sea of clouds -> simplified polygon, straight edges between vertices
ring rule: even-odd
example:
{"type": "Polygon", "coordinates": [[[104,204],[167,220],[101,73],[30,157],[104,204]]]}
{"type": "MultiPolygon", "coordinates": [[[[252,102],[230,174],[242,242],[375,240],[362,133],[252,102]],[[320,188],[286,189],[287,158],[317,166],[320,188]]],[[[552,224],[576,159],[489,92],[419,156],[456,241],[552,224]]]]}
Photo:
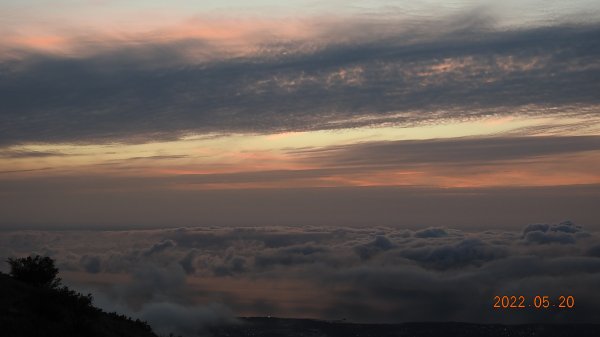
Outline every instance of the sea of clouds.
{"type": "Polygon", "coordinates": [[[519,323],[532,322],[591,322],[600,308],[600,294],[595,290],[600,280],[600,241],[598,235],[568,221],[556,224],[529,224],[519,232],[491,230],[472,232],[440,227],[409,230],[386,227],[340,228],[307,226],[281,227],[194,227],[170,229],[102,231],[5,231],[0,234],[0,254],[3,258],[36,254],[47,255],[56,259],[65,284],[81,291],[94,293],[96,305],[110,311],[118,311],[147,320],[159,332],[175,332],[187,335],[195,334],[211,324],[235,321],[236,316],[267,316],[306,317],[371,322],[453,321],[519,323]],[[524,295],[530,303],[535,295],[547,295],[554,299],[561,295],[573,295],[576,302],[575,309],[492,309],[495,295],[524,295]]]}

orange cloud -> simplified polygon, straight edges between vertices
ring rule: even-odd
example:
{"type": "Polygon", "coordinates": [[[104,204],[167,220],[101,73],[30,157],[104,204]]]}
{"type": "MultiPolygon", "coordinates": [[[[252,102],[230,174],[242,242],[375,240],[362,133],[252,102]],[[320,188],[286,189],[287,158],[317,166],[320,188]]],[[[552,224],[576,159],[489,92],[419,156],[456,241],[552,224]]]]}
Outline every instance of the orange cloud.
{"type": "Polygon", "coordinates": [[[14,55],[14,50],[36,50],[48,53],[65,54],[75,57],[84,57],[96,53],[101,53],[115,48],[146,44],[197,41],[197,46],[192,43],[183,43],[180,48],[182,55],[196,61],[209,59],[215,56],[221,57],[238,56],[259,53],[286,52],[282,50],[277,50],[266,46],[273,42],[284,41],[317,41],[326,38],[320,28],[336,21],[331,19],[267,18],[252,17],[236,18],[203,16],[166,25],[159,25],[151,21],[127,27],[127,30],[110,29],[103,26],[87,27],[73,27],[65,25],[42,26],[36,25],[19,27],[0,38],[0,58],[14,55]]]}

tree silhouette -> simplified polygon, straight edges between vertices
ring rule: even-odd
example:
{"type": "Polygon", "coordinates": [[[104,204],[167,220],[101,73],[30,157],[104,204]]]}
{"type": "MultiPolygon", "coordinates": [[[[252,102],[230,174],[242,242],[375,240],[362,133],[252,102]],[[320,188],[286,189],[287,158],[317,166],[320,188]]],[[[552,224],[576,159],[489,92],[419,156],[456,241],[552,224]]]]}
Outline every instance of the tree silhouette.
{"type": "Polygon", "coordinates": [[[11,268],[10,275],[14,278],[23,282],[31,284],[39,287],[58,288],[62,279],[56,277],[58,273],[58,268],[55,267],[54,260],[49,257],[42,257],[37,255],[34,257],[29,256],[24,258],[8,258],[7,262],[8,262],[11,268]]]}

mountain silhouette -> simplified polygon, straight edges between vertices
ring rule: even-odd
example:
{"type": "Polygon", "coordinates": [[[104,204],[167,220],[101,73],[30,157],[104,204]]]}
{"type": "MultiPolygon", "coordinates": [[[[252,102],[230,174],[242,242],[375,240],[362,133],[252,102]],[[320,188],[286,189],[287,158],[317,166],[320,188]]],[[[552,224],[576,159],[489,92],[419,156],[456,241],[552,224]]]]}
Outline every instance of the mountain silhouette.
{"type": "Polygon", "coordinates": [[[98,308],[92,306],[91,295],[85,296],[65,287],[58,288],[42,287],[23,282],[4,274],[0,273],[0,335],[14,337],[64,337],[68,336],[97,337],[157,337],[147,323],[114,313],[107,313],[98,308]]]}

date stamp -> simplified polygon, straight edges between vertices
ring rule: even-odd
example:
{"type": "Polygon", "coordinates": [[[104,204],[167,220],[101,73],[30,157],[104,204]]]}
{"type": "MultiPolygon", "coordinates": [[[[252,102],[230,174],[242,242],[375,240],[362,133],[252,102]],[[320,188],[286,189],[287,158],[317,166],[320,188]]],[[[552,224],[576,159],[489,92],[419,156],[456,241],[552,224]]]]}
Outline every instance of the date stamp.
{"type": "Polygon", "coordinates": [[[494,296],[493,305],[493,309],[525,309],[529,308],[536,309],[549,309],[553,308],[566,309],[571,309],[575,308],[575,297],[570,295],[566,296],[562,295],[555,297],[544,295],[537,295],[533,297],[519,296],[514,295],[510,296],[505,295],[503,296],[494,296]]]}

